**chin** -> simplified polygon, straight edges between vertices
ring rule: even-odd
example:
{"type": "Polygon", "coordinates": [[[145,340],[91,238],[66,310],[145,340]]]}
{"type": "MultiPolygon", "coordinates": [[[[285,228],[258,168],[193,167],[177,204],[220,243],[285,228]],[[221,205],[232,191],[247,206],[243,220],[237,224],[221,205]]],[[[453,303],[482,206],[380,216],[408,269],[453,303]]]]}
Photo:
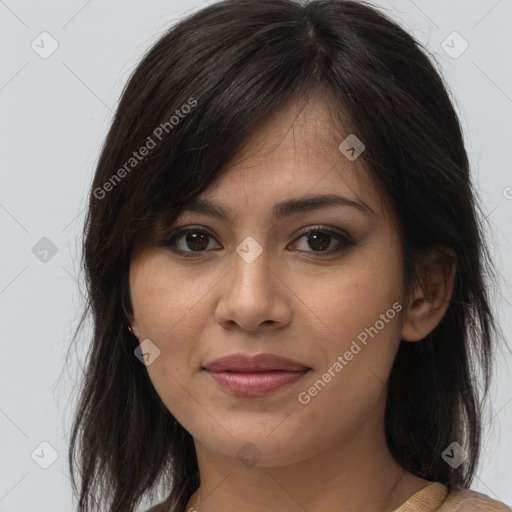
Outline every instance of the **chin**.
{"type": "Polygon", "coordinates": [[[206,446],[208,450],[224,457],[232,459],[238,459],[243,466],[249,467],[273,467],[284,466],[300,462],[308,457],[310,451],[315,452],[318,448],[313,447],[309,450],[299,442],[301,437],[284,430],[281,435],[273,434],[269,435],[267,430],[258,434],[249,425],[247,436],[240,435],[232,437],[227,433],[224,439],[204,440],[200,443],[206,446]]]}

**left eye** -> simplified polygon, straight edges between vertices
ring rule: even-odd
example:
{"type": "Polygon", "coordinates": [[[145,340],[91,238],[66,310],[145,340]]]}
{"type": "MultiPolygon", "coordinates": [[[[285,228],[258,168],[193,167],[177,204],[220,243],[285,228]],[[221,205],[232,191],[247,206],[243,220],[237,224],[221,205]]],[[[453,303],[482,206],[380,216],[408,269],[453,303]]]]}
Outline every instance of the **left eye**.
{"type": "Polygon", "coordinates": [[[305,245],[310,247],[313,251],[304,250],[307,252],[313,252],[330,253],[338,251],[345,247],[352,245],[351,239],[346,235],[326,229],[313,228],[306,231],[295,241],[305,241],[305,245]],[[337,242],[340,247],[337,249],[332,249],[332,242],[337,242]]]}
{"type": "MultiPolygon", "coordinates": [[[[185,257],[196,257],[206,253],[210,250],[218,250],[220,246],[216,248],[209,248],[211,241],[216,239],[207,231],[199,228],[189,227],[187,228],[180,228],[167,235],[163,240],[159,241],[159,245],[168,247],[171,251],[176,253],[185,257]]],[[[311,252],[329,254],[340,250],[353,244],[352,239],[346,234],[324,228],[304,228],[299,236],[291,244],[296,245],[302,241],[313,250],[297,248],[302,252],[311,252]],[[337,242],[339,247],[333,249],[332,242],[337,242]]]]}

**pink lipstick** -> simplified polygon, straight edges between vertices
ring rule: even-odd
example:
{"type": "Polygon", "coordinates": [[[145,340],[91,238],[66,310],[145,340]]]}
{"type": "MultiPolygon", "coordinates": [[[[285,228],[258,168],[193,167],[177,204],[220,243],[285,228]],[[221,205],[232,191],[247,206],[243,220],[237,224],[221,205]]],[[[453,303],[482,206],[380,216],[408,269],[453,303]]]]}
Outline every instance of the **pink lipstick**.
{"type": "Polygon", "coordinates": [[[303,364],[283,357],[270,354],[260,354],[252,356],[239,353],[223,357],[205,365],[203,368],[223,390],[236,396],[247,397],[265,396],[297,381],[311,369],[303,364]]]}

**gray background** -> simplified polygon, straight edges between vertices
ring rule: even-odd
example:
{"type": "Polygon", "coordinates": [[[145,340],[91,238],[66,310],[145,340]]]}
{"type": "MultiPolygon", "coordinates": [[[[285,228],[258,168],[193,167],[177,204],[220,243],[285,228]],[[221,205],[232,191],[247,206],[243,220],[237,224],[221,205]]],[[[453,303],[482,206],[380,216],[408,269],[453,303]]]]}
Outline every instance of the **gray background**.
{"type": "MultiPolygon", "coordinates": [[[[163,0],[131,1],[0,1],[0,125],[1,159],[0,222],[2,242],[0,256],[0,300],[2,356],[0,362],[0,512],[70,511],[72,506],[67,460],[67,437],[76,381],[84,352],[79,346],[68,363],[64,358],[83,303],[79,290],[80,236],[86,197],[102,143],[124,84],[144,52],[172,23],[186,13],[205,5],[204,1],[163,0]],[[52,49],[51,44],[58,44],[56,51],[45,59],[40,55],[52,49]]],[[[451,90],[462,122],[476,183],[482,199],[483,210],[492,225],[491,246],[500,274],[501,289],[494,295],[494,304],[507,340],[512,332],[511,307],[512,174],[509,166],[512,105],[511,37],[512,0],[450,1],[398,0],[373,3],[385,8],[433,52],[451,90]]],[[[483,460],[472,488],[512,505],[512,384],[509,353],[502,351],[487,413],[483,460]]]]}

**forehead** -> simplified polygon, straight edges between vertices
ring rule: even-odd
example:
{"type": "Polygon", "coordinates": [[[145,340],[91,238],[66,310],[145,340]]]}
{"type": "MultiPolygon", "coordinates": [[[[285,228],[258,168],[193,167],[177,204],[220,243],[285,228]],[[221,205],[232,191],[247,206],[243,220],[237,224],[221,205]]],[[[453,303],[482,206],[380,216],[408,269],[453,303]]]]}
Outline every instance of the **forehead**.
{"type": "Polygon", "coordinates": [[[235,206],[249,203],[266,204],[275,211],[273,206],[285,199],[330,194],[342,195],[349,200],[365,204],[383,217],[387,216],[388,210],[379,191],[361,158],[349,159],[338,147],[351,134],[349,124],[333,114],[330,103],[320,96],[306,101],[291,101],[267,116],[255,127],[243,146],[227,165],[219,178],[199,197],[235,206]]]}

